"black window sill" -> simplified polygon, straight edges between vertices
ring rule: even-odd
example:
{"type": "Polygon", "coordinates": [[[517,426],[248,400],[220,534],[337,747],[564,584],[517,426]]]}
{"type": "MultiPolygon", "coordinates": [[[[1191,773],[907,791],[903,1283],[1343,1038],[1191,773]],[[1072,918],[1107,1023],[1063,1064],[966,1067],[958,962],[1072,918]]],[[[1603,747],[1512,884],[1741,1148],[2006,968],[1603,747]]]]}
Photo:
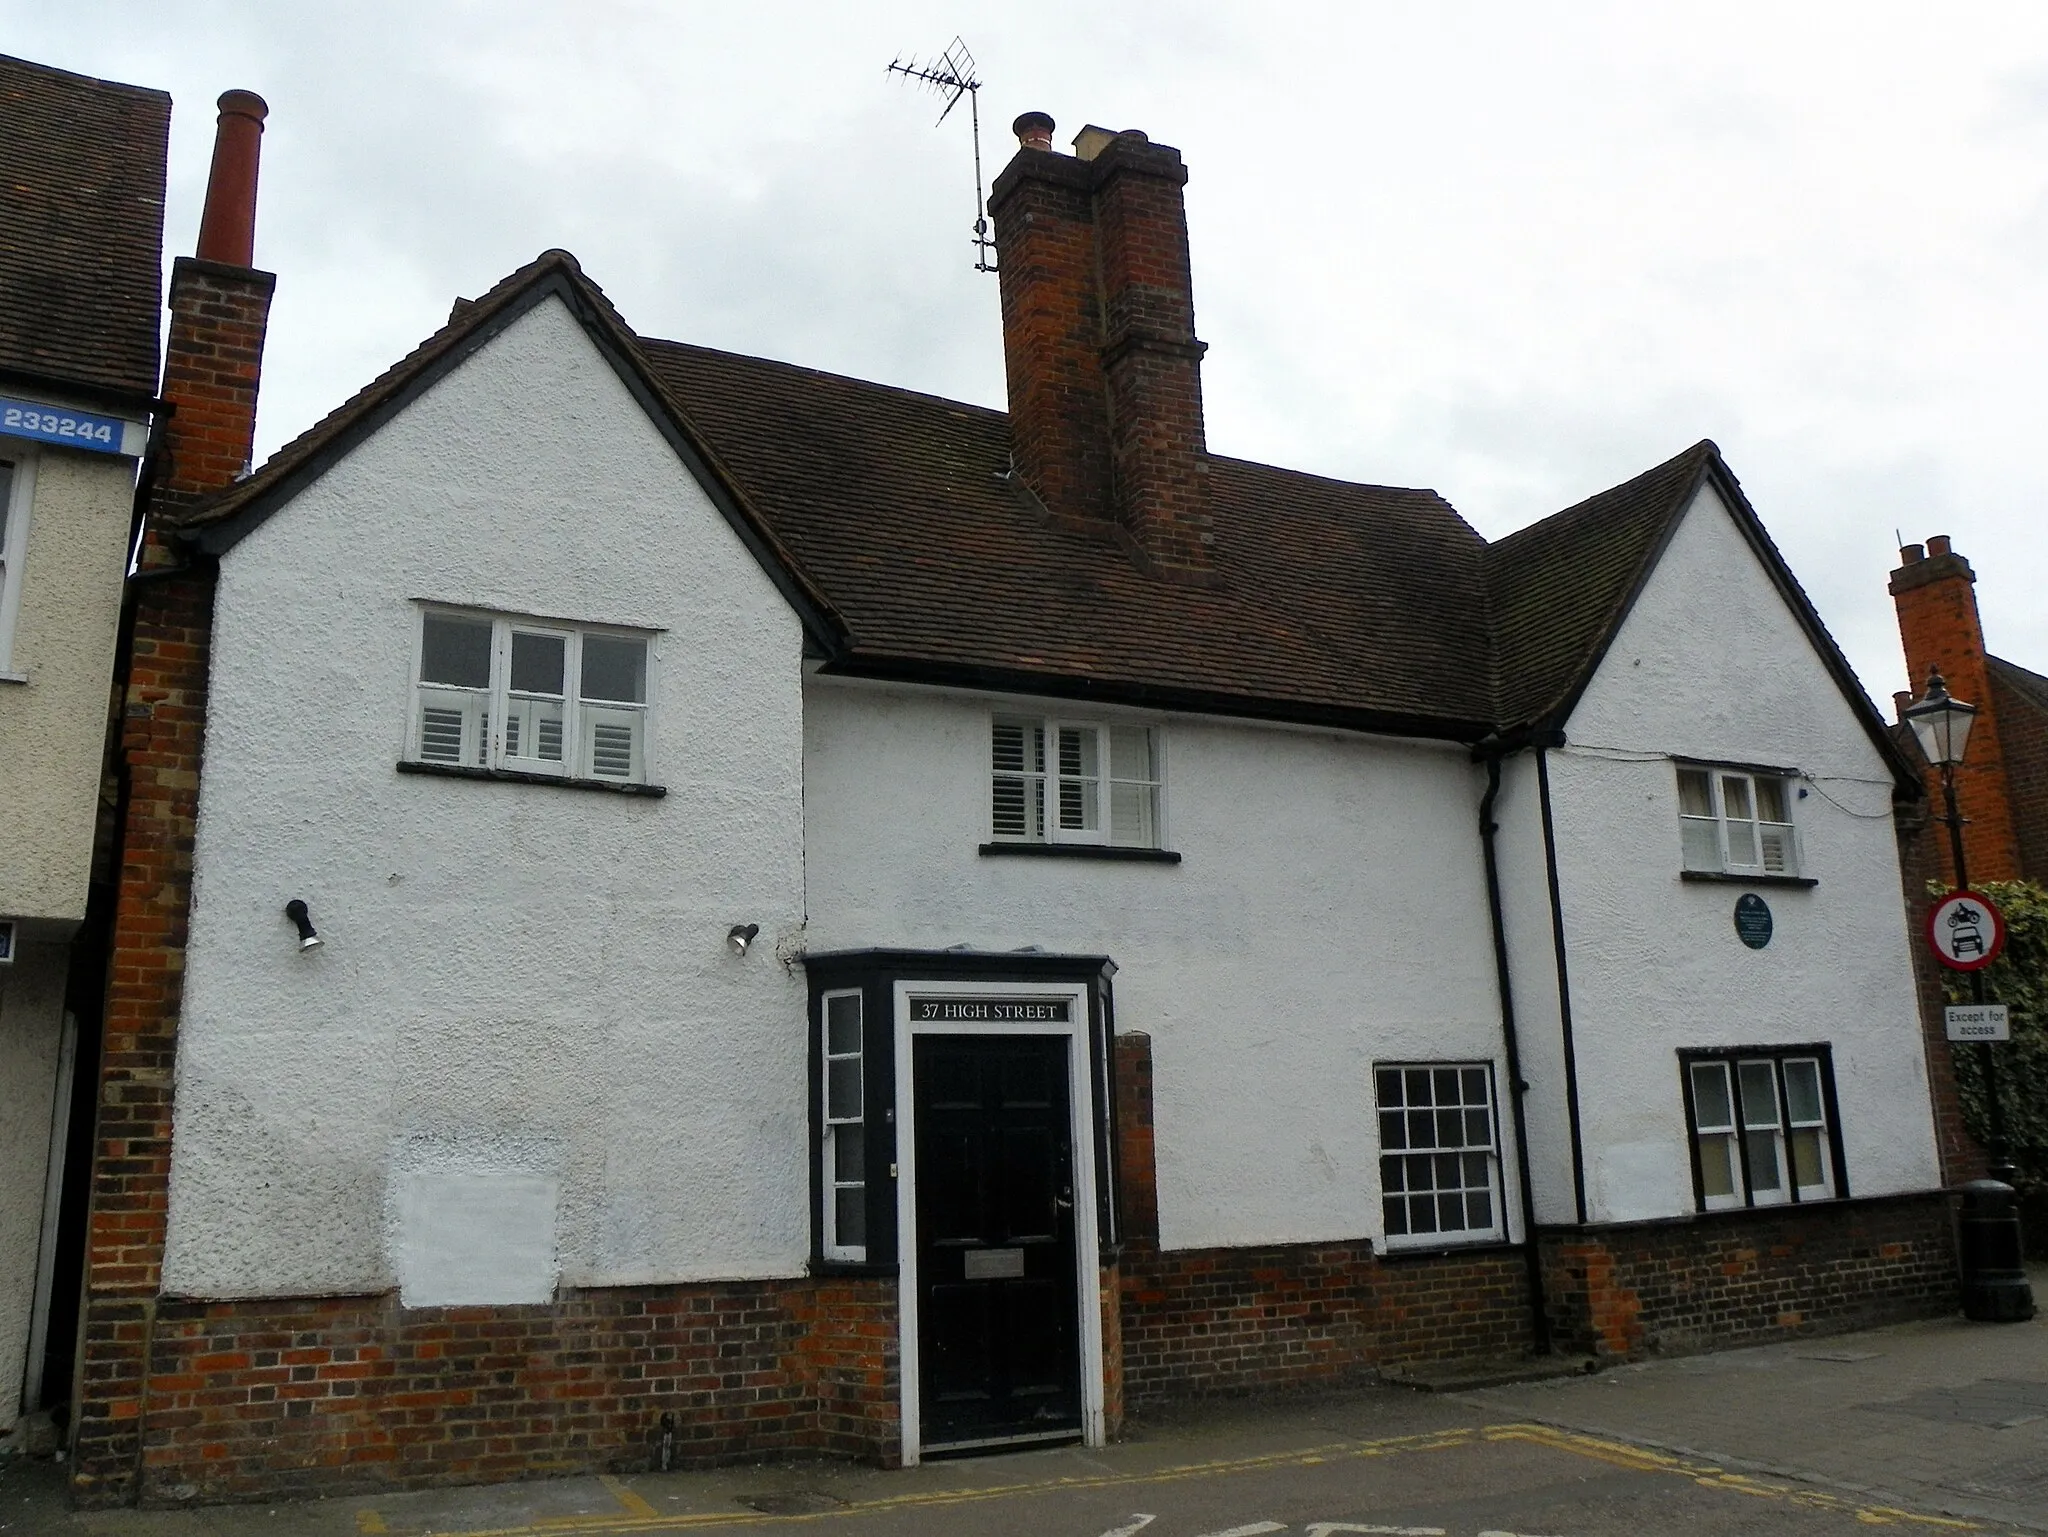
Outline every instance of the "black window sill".
{"type": "Polygon", "coordinates": [[[1711,871],[1681,870],[1680,877],[1681,881],[1761,886],[1812,888],[1819,884],[1817,878],[1779,874],[1747,874],[1711,871]]]}
{"type": "Polygon", "coordinates": [[[646,783],[568,777],[525,771],[403,760],[396,764],[398,773],[532,784],[573,790],[596,791],[652,798],[664,797],[668,793],[666,786],[646,783]]]}
{"type": "Polygon", "coordinates": [[[815,1278],[895,1278],[899,1272],[899,1266],[893,1262],[836,1260],[814,1257],[807,1264],[808,1273],[815,1278]]]}
{"type": "Polygon", "coordinates": [[[991,842],[979,845],[978,853],[982,856],[1073,859],[1164,864],[1179,864],[1183,858],[1179,852],[1159,849],[1087,844],[1006,842],[991,842]]]}

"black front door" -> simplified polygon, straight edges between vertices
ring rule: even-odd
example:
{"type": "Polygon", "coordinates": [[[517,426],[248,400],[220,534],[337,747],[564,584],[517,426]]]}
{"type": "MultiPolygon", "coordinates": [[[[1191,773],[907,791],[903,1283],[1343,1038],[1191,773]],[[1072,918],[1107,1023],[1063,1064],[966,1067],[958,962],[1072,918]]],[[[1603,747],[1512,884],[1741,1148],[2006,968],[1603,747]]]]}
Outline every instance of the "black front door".
{"type": "Polygon", "coordinates": [[[926,1451],[1080,1434],[1082,1428],[1068,1040],[1062,1037],[922,1035],[913,1041],[921,1436],[926,1451]]]}

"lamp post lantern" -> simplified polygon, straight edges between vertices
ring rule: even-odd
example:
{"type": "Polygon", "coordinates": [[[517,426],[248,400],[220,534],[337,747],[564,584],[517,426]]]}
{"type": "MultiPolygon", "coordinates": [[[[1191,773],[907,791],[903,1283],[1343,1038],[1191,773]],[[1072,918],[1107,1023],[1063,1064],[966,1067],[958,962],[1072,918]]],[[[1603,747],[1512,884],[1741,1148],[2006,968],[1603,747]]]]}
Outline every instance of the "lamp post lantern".
{"type": "MultiPolygon", "coordinates": [[[[1963,830],[1965,820],[1960,813],[1955,783],[1955,770],[1962,763],[1978,706],[1951,697],[1937,667],[1930,671],[1925,694],[1904,710],[1904,721],[1910,726],[1925,759],[1940,770],[1956,891],[1970,890],[1963,830]]],[[[2010,1185],[2016,1171],[2010,1159],[1998,1082],[1996,1055],[1991,1041],[1980,1041],[1979,1046],[1989,1107],[1991,1178],[2010,1185]]],[[[1971,971],[1972,1001],[1979,1006],[1985,1002],[1982,968],[1971,971]]]]}

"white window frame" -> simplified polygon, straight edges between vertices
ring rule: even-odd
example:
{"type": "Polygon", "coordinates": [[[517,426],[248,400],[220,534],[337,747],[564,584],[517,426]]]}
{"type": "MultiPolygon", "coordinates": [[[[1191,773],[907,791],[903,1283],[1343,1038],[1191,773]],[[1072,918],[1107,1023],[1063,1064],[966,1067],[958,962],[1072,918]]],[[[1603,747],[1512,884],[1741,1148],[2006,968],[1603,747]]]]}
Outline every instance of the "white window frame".
{"type": "Polygon", "coordinates": [[[1798,775],[1681,760],[1675,763],[1682,869],[1697,873],[1800,878],[1803,873],[1803,852],[1793,812],[1797,799],[1798,775]],[[1687,812],[1683,775],[1704,775],[1708,793],[1708,813],[1687,812]],[[1783,800],[1784,821],[1764,819],[1758,786],[1767,782],[1775,785],[1783,800]],[[1712,828],[1713,861],[1699,857],[1686,837],[1689,827],[1700,837],[1712,828]],[[1737,789],[1748,813],[1730,809],[1730,788],[1737,789]],[[1780,840],[1777,867],[1773,868],[1770,849],[1773,836],[1780,840]],[[1740,857],[1744,841],[1755,856],[1752,860],[1740,857]]]}
{"type": "Polygon", "coordinates": [[[10,442],[0,454],[0,462],[12,468],[3,528],[0,532],[0,678],[19,681],[14,669],[14,640],[23,586],[36,472],[36,454],[10,442]]]}
{"type": "Polygon", "coordinates": [[[831,1262],[865,1263],[867,1256],[865,1233],[860,1243],[847,1242],[839,1230],[837,1211],[839,1191],[858,1189],[866,1199],[865,1147],[866,1125],[865,997],[860,988],[831,989],[821,995],[818,1023],[821,1070],[819,1076],[819,1175],[822,1207],[820,1233],[822,1257],[831,1262]],[[850,1115],[834,1115],[832,1105],[832,1064],[853,1061],[860,1079],[854,1110],[850,1115]],[[831,1014],[833,1001],[850,998],[855,1005],[856,1050],[836,1053],[831,1048],[831,1014]],[[849,1127],[862,1136],[863,1162],[860,1179],[850,1180],[839,1177],[837,1156],[840,1139],[849,1127]]]}
{"type": "Polygon", "coordinates": [[[1381,1219],[1383,1240],[1388,1250],[1439,1247],[1504,1240],[1506,1234],[1499,1097],[1493,1063],[1487,1060],[1377,1061],[1371,1065],[1381,1177],[1381,1219]],[[1485,1226],[1442,1227],[1440,1200],[1432,1216],[1438,1225],[1430,1231],[1414,1231],[1409,1203],[1417,1194],[1446,1195],[1454,1188],[1436,1182],[1434,1167],[1427,1188],[1410,1182],[1411,1160],[1484,1157],[1484,1185],[1471,1182],[1469,1166],[1462,1168],[1457,1193],[1465,1197],[1484,1189],[1493,1221],[1485,1226]],[[1483,1108],[1487,1141],[1472,1142],[1467,1120],[1455,1147],[1440,1140],[1437,1113],[1478,1114],[1483,1108]],[[1460,1099],[1454,1110],[1438,1102],[1434,1075],[1447,1071],[1459,1074],[1460,1099]],[[1431,1102],[1425,1106],[1411,1103],[1409,1074],[1430,1074],[1431,1102]],[[1486,1099],[1482,1108],[1467,1099],[1465,1073],[1480,1072],[1486,1099]],[[1415,1144],[1413,1115],[1428,1115],[1431,1119],[1429,1146],[1415,1144]],[[1401,1074],[1399,1103],[1389,1103],[1383,1096],[1385,1074],[1401,1074]],[[1393,1189],[1392,1164],[1401,1160],[1400,1189],[1393,1189]],[[1395,1199],[1403,1202],[1401,1223],[1391,1221],[1395,1199]]]}
{"type": "Polygon", "coordinates": [[[1166,769],[1164,732],[1159,724],[1149,721],[1062,717],[999,709],[991,713],[989,729],[990,840],[1008,844],[1059,844],[1160,850],[1165,847],[1165,805],[1166,769]],[[1035,784],[1039,824],[1036,831],[1005,830],[996,825],[996,780],[1023,780],[1025,787],[1027,818],[1035,784]],[[996,761],[995,732],[1004,727],[1041,731],[1044,755],[1042,768],[1000,766],[996,761]],[[1117,788],[1142,790],[1148,800],[1149,836],[1139,841],[1114,842],[1117,788]],[[1144,732],[1149,746],[1152,774],[1146,779],[1114,773],[1113,732],[1144,732]],[[1062,773],[1060,752],[1063,732],[1088,733],[1094,740],[1095,774],[1062,773]],[[1063,794],[1069,784],[1084,795],[1086,785],[1094,788],[1098,825],[1093,828],[1060,826],[1063,794]]]}
{"type": "Polygon", "coordinates": [[[1684,1096],[1698,1210],[1706,1211],[1830,1200],[1845,1192],[1838,1165],[1831,1053],[1812,1046],[1683,1052],[1684,1096]],[[1815,1113],[1796,1112],[1786,1071],[1794,1065],[1812,1070],[1815,1113]],[[1726,1115],[1707,1119],[1702,1102],[1702,1077],[1717,1080],[1728,1107],[1726,1115]],[[1717,1192],[1710,1190],[1709,1162],[1726,1164],[1729,1189],[1717,1192]],[[1806,1150],[1818,1179],[1801,1182],[1795,1137],[1806,1150]],[[1768,1077],[1768,1089],[1761,1097],[1744,1094],[1744,1074],[1754,1083],[1761,1074],[1768,1077]]]}
{"type": "Polygon", "coordinates": [[[653,634],[647,631],[524,616],[423,602],[418,608],[404,756],[412,763],[538,775],[582,782],[638,784],[652,783],[652,697],[655,691],[653,634]],[[511,684],[514,635],[541,636],[563,642],[563,692],[560,698],[562,756],[559,761],[509,751],[514,734],[507,729],[514,704],[542,703],[553,697],[514,691],[511,684]],[[468,688],[423,680],[426,622],[436,618],[492,626],[488,685],[468,688]],[[638,703],[585,698],[582,693],[583,644],[592,638],[637,642],[643,647],[642,698],[638,703]],[[468,698],[458,757],[428,756],[424,730],[425,696],[438,691],[468,698]],[[637,757],[626,775],[596,772],[596,733],[609,716],[636,720],[637,757]]]}

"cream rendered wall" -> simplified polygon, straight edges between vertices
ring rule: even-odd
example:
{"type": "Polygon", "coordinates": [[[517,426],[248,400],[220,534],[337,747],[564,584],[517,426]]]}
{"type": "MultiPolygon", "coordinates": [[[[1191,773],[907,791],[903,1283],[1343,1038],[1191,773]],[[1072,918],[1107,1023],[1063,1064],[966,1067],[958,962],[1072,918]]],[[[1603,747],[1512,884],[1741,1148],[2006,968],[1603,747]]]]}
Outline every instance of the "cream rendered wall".
{"type": "Polygon", "coordinates": [[[13,442],[0,442],[0,457],[27,461],[33,474],[33,495],[12,648],[6,669],[26,682],[0,681],[0,781],[8,801],[8,836],[0,842],[0,917],[37,918],[74,926],[84,915],[103,751],[109,716],[109,693],[133,509],[134,460],[44,447],[19,452],[13,442]]]}
{"type": "Polygon", "coordinates": [[[799,1274],[809,1251],[804,982],[777,962],[774,940],[801,926],[801,633],[793,614],[561,303],[548,298],[395,417],[222,558],[177,1084],[165,1290],[211,1296],[403,1290],[409,1300],[532,1301],[563,1285],[799,1274]],[[650,767],[666,799],[402,774],[419,599],[652,629],[650,767]],[[326,946],[301,955],[281,908],[305,898],[326,946]],[[762,941],[743,959],[728,950],[728,927],[756,921],[762,941]]]}
{"type": "Polygon", "coordinates": [[[69,954],[67,945],[28,942],[12,964],[0,967],[0,1432],[10,1427],[18,1416],[30,1333],[44,1208],[51,1115],[59,1061],[63,993],[69,954]]]}
{"type": "MultiPolygon", "coordinates": [[[[814,676],[806,693],[806,817],[811,951],[875,946],[1004,950],[1027,946],[1113,958],[1117,1030],[1152,1036],[1161,1242],[1175,1248],[1382,1236],[1371,1064],[1377,1060],[1499,1059],[1499,1015],[1477,834],[1479,778],[1462,749],[1179,716],[1164,721],[1167,844],[1184,856],[1180,866],[977,855],[990,833],[990,711],[1032,709],[1031,702],[858,684],[814,676]]],[[[1110,718],[1047,703],[1066,718],[1110,718]]],[[[1510,1210],[1514,1155],[1505,1147],[1510,1210]]]]}
{"type": "Polygon", "coordinates": [[[1680,1047],[1831,1042],[1850,1187],[1856,1196],[1932,1188],[1939,1180],[1891,807],[1892,775],[1717,495],[1705,488],[1687,512],[1566,727],[1571,744],[1550,759],[1561,885],[1569,952],[1593,1221],[1662,1217],[1694,1210],[1677,1053],[1680,1047]],[[1811,889],[1756,886],[1774,913],[1775,937],[1762,951],[1743,947],[1731,923],[1740,884],[1682,882],[1673,755],[1798,768],[1807,794],[1794,805],[1811,889]]]}

